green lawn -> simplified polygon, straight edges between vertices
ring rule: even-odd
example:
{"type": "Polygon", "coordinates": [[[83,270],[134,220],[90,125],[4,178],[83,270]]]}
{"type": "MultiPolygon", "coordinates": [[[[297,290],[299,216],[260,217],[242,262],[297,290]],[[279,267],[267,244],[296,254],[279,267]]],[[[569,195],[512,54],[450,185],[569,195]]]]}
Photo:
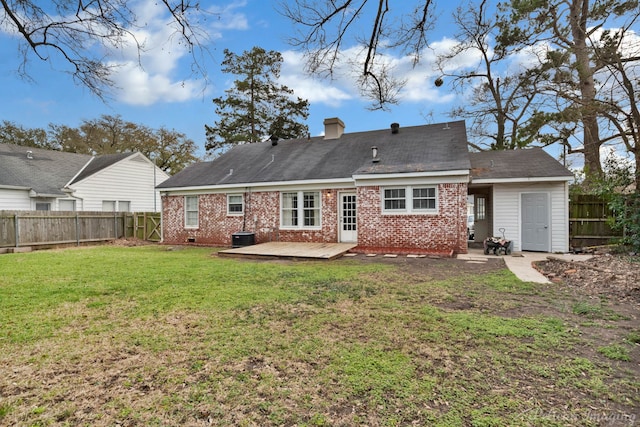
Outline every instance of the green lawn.
{"type": "Polygon", "coordinates": [[[640,418],[639,364],[636,320],[614,302],[599,302],[600,311],[588,310],[588,317],[575,307],[588,307],[587,302],[560,287],[522,283],[504,268],[480,274],[465,274],[462,261],[422,259],[392,263],[344,259],[328,262],[247,261],[217,257],[211,248],[124,247],[106,246],[0,255],[0,425],[140,426],[213,425],[265,426],[270,425],[329,426],[337,425],[524,426],[609,425],[629,425],[640,418]]]}

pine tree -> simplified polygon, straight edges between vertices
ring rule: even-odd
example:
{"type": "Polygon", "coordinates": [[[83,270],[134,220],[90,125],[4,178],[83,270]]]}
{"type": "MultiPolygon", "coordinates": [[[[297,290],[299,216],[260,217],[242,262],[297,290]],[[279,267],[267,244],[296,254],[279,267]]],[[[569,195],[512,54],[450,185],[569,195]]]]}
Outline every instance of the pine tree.
{"type": "Polygon", "coordinates": [[[227,49],[224,52],[225,58],[222,64],[222,72],[242,77],[233,83],[233,87],[225,91],[225,96],[214,98],[213,102],[216,106],[215,112],[219,119],[213,126],[205,125],[207,140],[206,148],[208,151],[225,150],[236,144],[252,143],[264,141],[272,136],[282,139],[300,138],[308,135],[308,127],[301,122],[308,118],[309,101],[293,96],[293,90],[277,83],[283,59],[281,53],[274,51],[267,51],[255,46],[251,51],[246,51],[241,55],[237,55],[227,49]]]}

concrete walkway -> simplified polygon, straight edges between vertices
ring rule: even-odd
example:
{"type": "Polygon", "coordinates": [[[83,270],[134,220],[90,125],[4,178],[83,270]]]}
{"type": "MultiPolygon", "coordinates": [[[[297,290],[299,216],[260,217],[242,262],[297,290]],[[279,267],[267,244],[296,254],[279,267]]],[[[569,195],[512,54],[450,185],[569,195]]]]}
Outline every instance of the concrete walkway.
{"type": "MultiPolygon", "coordinates": [[[[500,257],[504,260],[507,267],[522,281],[538,283],[550,283],[548,279],[534,268],[531,264],[535,261],[546,260],[549,256],[570,261],[582,261],[591,258],[591,255],[575,254],[558,254],[534,252],[522,252],[500,257]]],[[[497,255],[485,255],[482,249],[470,249],[468,254],[461,254],[456,257],[471,262],[477,262],[491,258],[495,258],[497,255]]]]}

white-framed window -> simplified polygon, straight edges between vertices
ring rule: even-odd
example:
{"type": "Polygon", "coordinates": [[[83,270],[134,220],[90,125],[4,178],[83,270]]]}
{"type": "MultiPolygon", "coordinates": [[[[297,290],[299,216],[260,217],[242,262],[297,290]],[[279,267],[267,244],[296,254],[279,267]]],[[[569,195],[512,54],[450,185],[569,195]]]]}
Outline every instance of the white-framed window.
{"type": "Polygon", "coordinates": [[[199,200],[198,196],[185,196],[185,228],[198,228],[199,208],[199,200]]]}
{"type": "Polygon", "coordinates": [[[383,203],[383,213],[403,213],[407,214],[416,213],[428,213],[430,214],[437,213],[438,208],[437,197],[437,186],[408,186],[404,187],[389,187],[383,188],[382,193],[383,203]]]}
{"type": "Polygon", "coordinates": [[[297,191],[295,192],[285,192],[281,193],[281,226],[284,228],[321,228],[321,201],[320,192],[316,191],[297,191]]]}
{"type": "Polygon", "coordinates": [[[118,201],[118,211],[123,212],[129,212],[130,210],[130,201],[118,201]]]}
{"type": "Polygon", "coordinates": [[[227,215],[241,215],[244,211],[244,198],[242,194],[227,194],[227,215]]]}
{"type": "Polygon", "coordinates": [[[64,200],[59,200],[59,210],[62,211],[75,211],[76,209],[76,202],[75,200],[63,199],[64,200]]]}
{"type": "Polygon", "coordinates": [[[107,212],[115,212],[116,210],[116,201],[105,200],[103,201],[102,202],[102,211],[107,212]]]}
{"type": "Polygon", "coordinates": [[[36,202],[35,207],[36,210],[39,211],[47,211],[51,210],[51,203],[47,202],[36,202]]]}

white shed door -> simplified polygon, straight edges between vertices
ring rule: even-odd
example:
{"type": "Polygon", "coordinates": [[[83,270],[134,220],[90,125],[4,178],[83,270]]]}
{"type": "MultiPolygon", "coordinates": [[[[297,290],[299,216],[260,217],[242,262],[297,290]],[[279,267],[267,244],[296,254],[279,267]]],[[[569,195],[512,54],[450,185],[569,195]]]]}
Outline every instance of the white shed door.
{"type": "Polygon", "coordinates": [[[550,226],[549,195],[546,193],[522,193],[522,250],[548,252],[550,249],[550,226]]]}

